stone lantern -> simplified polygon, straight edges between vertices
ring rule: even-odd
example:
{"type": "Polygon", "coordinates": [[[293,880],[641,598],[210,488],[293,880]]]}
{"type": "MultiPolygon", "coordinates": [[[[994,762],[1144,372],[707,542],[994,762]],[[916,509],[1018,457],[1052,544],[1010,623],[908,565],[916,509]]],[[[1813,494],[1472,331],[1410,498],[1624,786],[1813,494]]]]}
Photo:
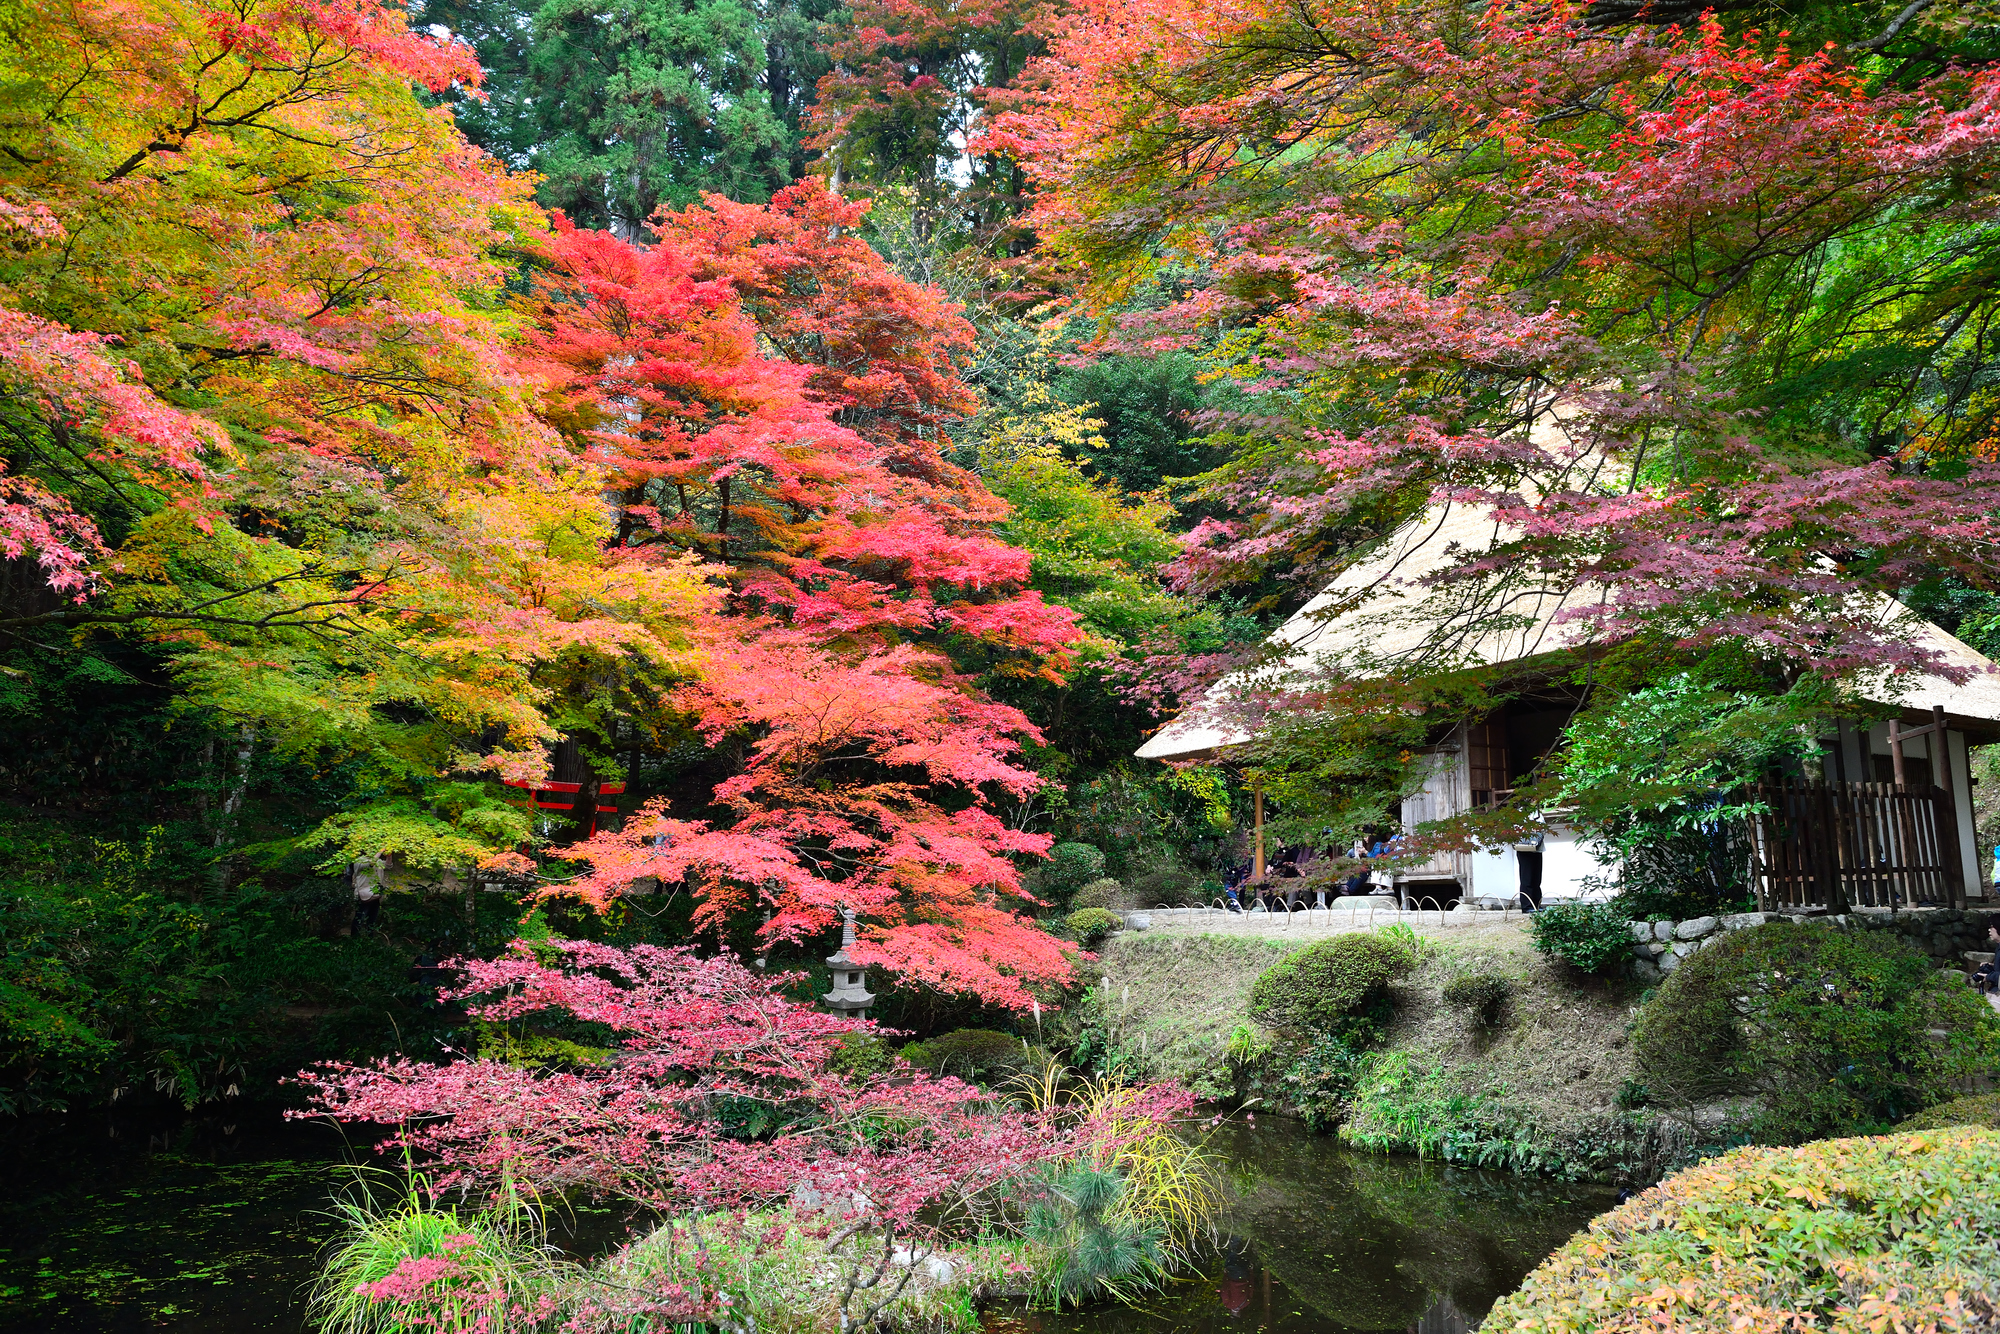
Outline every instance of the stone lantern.
{"type": "Polygon", "coordinates": [[[828,1008],[864,1017],[876,997],[865,989],[865,968],[849,958],[849,952],[855,944],[854,922],[856,913],[846,908],[843,912],[843,934],[839,950],[826,960],[832,970],[832,990],[822,998],[828,1008]]]}

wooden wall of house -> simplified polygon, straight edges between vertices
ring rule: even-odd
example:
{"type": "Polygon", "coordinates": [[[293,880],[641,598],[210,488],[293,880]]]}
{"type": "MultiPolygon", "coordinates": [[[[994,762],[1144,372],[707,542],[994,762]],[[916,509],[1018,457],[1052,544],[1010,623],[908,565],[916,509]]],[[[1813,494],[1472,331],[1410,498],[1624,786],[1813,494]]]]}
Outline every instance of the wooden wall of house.
{"type": "MultiPolygon", "coordinates": [[[[1431,762],[1421,788],[1403,799],[1400,812],[1402,828],[1410,832],[1423,823],[1452,817],[1470,810],[1470,795],[1466,727],[1462,723],[1440,744],[1426,750],[1431,762]]],[[[1398,881],[1452,878],[1467,886],[1472,882],[1469,854],[1445,853],[1398,873],[1398,881]]]]}
{"type": "MultiPolygon", "coordinates": [[[[1836,736],[1826,738],[1821,777],[1828,782],[1893,782],[1894,771],[1886,721],[1864,728],[1857,721],[1841,720],[1836,736]]],[[[1964,732],[1952,728],[1947,733],[1951,786],[1955,806],[1959,849],[1965,885],[1970,896],[1991,890],[1978,852],[1968,740],[1964,732]]],[[[1930,736],[1923,736],[1904,742],[1906,777],[1912,785],[1934,782],[1930,736]]]]}

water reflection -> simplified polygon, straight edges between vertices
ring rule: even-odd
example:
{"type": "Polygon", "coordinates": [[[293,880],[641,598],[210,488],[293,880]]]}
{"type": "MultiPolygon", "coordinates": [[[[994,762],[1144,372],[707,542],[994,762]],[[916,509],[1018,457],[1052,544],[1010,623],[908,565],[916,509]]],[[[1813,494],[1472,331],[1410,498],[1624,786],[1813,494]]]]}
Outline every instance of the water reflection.
{"type": "MultiPolygon", "coordinates": [[[[200,1117],[163,1126],[80,1117],[0,1126],[0,1161],[8,1165],[8,1184],[0,1193],[0,1334],[116,1334],[172,1328],[178,1334],[295,1334],[303,1328],[302,1294],[330,1228],[326,1198],[353,1175],[339,1164],[349,1150],[328,1126],[200,1117]]],[[[1348,1152],[1285,1121],[1228,1128],[1215,1142],[1229,1166],[1230,1201],[1223,1244],[1204,1271],[1133,1307],[1075,1313],[995,1312],[987,1320],[989,1334],[1352,1334],[1364,1331],[1470,1334],[1493,1303],[1574,1231],[1613,1202],[1610,1191],[1348,1152]]],[[[621,1228],[611,1211],[581,1212],[558,1221],[555,1240],[585,1254],[609,1244],[621,1228]]]]}
{"type": "Polygon", "coordinates": [[[1231,1166],[1232,1201],[1225,1223],[1229,1239],[1202,1276],[1181,1282],[1136,1308],[1067,1313],[1006,1313],[989,1320],[989,1334],[1333,1334],[1399,1330],[1422,1334],[1467,1334],[1524,1275],[1613,1199],[1608,1190],[1352,1153],[1287,1123],[1234,1127],[1216,1141],[1231,1166]]]}

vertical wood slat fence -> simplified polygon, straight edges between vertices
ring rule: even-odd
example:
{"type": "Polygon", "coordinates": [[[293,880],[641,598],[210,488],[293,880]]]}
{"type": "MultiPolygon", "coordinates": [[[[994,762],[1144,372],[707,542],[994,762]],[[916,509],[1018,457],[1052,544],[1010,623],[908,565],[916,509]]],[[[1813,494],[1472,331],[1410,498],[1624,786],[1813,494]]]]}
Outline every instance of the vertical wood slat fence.
{"type": "Polygon", "coordinates": [[[1822,905],[1839,912],[1851,907],[1905,908],[1919,906],[1963,907],[1965,896],[1955,814],[1949,792],[1934,786],[1902,788],[1886,783],[1830,783],[1775,782],[1757,784],[1756,793],[1769,812],[1752,819],[1754,884],[1763,910],[1822,905]]]}

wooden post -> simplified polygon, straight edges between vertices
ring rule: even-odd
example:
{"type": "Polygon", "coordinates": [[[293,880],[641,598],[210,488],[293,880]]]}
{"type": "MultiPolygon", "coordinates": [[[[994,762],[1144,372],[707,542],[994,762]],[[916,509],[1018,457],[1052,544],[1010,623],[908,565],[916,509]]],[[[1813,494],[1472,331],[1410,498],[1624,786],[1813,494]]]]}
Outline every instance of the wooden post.
{"type": "MultiPolygon", "coordinates": [[[[1912,859],[1915,830],[1906,805],[1899,800],[1892,803],[1897,833],[1895,858],[1903,864],[1888,866],[1888,906],[1892,914],[1897,910],[1897,889],[1900,884],[1906,904],[1913,900],[1912,887],[1913,874],[1909,865],[1912,859]]],[[[1888,739],[1892,755],[1893,790],[1899,796],[1907,793],[1906,763],[1900,720],[1893,719],[1888,722],[1888,739]]]]}
{"type": "Polygon", "coordinates": [[[1943,706],[1933,706],[1931,730],[1927,742],[1934,784],[1942,795],[1942,801],[1933,803],[1938,815],[1937,842],[1944,884],[1950,907],[1963,909],[1967,894],[1958,839],[1957,815],[1952,764],[1943,706]]]}
{"type": "Polygon", "coordinates": [[[1255,837],[1252,882],[1260,885],[1265,881],[1266,863],[1264,820],[1264,797],[1260,781],[1254,786],[1254,829],[1255,837]]]}

